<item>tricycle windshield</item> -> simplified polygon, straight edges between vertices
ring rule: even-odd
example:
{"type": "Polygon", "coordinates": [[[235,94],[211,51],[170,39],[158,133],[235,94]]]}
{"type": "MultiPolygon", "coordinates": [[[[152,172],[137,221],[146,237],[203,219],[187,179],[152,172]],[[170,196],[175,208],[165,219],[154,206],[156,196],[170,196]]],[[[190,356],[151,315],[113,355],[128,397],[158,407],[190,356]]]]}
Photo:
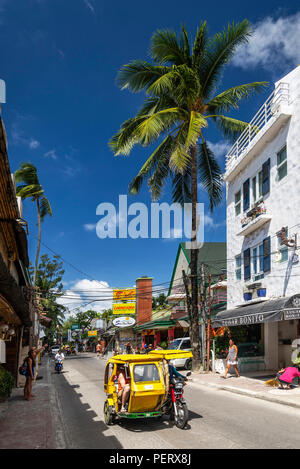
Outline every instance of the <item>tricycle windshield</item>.
{"type": "Polygon", "coordinates": [[[134,366],[133,374],[135,383],[136,382],[149,382],[160,381],[160,379],[158,369],[156,365],[154,364],[140,364],[134,366]]]}

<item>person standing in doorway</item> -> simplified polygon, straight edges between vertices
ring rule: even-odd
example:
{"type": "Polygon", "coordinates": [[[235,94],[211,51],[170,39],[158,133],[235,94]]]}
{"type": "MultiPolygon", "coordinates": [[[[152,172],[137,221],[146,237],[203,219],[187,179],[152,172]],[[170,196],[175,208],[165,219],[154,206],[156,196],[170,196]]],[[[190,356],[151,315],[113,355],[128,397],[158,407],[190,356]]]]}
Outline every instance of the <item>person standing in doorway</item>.
{"type": "Polygon", "coordinates": [[[230,366],[231,367],[232,365],[236,373],[236,377],[238,377],[240,376],[237,368],[237,359],[238,349],[233,340],[231,338],[229,341],[229,350],[226,359],[227,364],[224,376],[221,377],[225,379],[226,379],[230,366]]]}

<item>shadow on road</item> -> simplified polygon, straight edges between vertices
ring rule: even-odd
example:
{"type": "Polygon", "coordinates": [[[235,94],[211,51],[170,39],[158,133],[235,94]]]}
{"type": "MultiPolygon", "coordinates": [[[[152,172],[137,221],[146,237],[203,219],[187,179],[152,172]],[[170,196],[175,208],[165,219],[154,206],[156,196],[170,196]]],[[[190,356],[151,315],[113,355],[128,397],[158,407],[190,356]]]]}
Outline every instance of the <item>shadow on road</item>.
{"type": "Polygon", "coordinates": [[[63,429],[67,442],[67,447],[75,449],[119,449],[124,448],[114,435],[103,434],[110,429],[105,424],[91,408],[88,404],[82,402],[80,398],[83,398],[82,394],[77,392],[78,385],[70,385],[62,374],[54,374],[51,378],[57,390],[63,424],[63,429]]]}

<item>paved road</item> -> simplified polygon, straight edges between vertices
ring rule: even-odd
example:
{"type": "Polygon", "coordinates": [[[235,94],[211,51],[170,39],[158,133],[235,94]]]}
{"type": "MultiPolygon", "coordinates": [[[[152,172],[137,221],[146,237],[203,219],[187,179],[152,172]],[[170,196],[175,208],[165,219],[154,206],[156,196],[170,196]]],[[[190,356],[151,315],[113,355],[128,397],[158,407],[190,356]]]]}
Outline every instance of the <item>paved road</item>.
{"type": "Polygon", "coordinates": [[[186,387],[185,395],[190,411],[190,421],[187,429],[180,430],[170,423],[168,417],[159,422],[148,420],[124,421],[108,428],[103,421],[103,405],[105,398],[103,383],[104,362],[93,354],[84,353],[76,357],[66,358],[64,365],[64,373],[60,375],[52,373],[51,378],[56,391],[56,402],[54,406],[56,414],[58,446],[70,448],[123,448],[127,449],[138,448],[168,449],[209,448],[300,448],[300,410],[281,405],[237,395],[224,391],[201,388],[191,383],[186,387]]]}

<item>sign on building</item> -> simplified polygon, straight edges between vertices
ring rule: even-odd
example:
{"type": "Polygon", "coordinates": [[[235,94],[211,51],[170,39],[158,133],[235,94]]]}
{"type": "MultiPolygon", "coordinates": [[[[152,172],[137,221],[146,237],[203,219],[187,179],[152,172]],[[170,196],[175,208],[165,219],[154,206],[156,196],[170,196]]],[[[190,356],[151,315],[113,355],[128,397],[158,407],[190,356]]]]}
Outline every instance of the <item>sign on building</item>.
{"type": "Polygon", "coordinates": [[[71,326],[71,330],[79,330],[80,329],[80,325],[78,324],[72,324],[71,326]]]}
{"type": "Polygon", "coordinates": [[[136,303],[116,303],[114,304],[113,305],[113,314],[132,315],[136,314],[135,313],[136,303]]]}
{"type": "Polygon", "coordinates": [[[91,330],[93,331],[88,331],[88,335],[89,337],[93,337],[97,336],[97,330],[91,330]]]}
{"type": "Polygon", "coordinates": [[[117,327],[126,327],[133,326],[135,323],[136,322],[134,318],[130,317],[119,317],[113,320],[113,324],[117,327]]]}
{"type": "Polygon", "coordinates": [[[136,297],[136,288],[132,288],[130,289],[114,289],[113,292],[113,300],[116,301],[126,300],[135,301],[136,297]]]}

